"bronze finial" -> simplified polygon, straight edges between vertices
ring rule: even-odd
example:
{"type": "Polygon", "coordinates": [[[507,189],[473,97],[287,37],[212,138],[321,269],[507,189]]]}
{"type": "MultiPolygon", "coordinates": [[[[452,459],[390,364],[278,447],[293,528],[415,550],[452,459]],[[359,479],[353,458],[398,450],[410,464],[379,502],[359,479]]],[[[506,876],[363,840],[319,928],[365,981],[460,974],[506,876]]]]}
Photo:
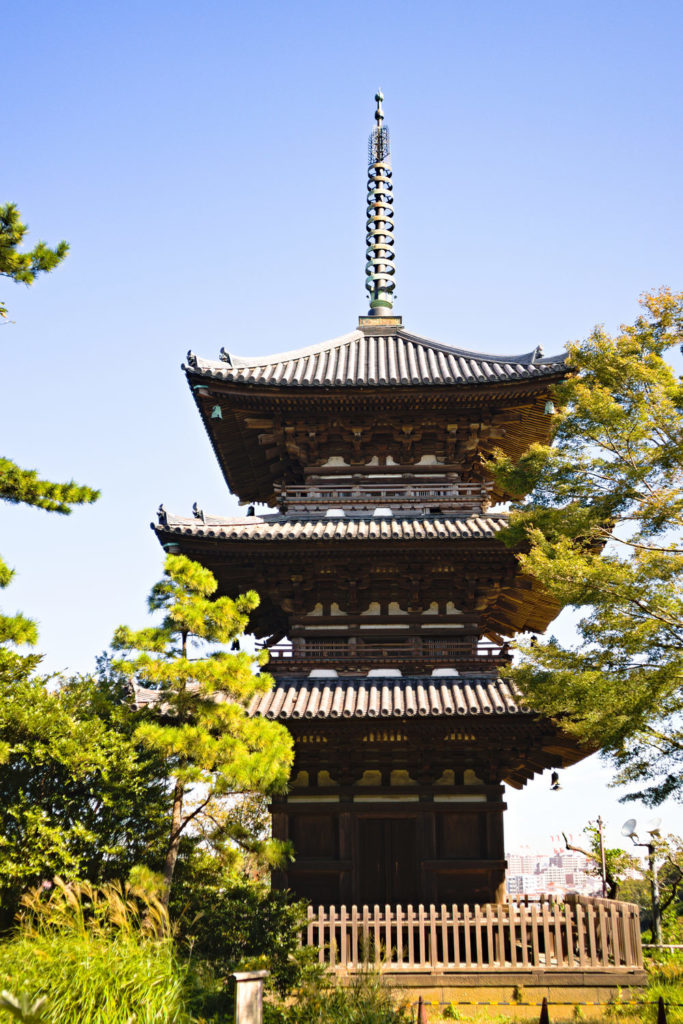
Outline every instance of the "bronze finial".
{"type": "Polygon", "coordinates": [[[388,127],[383,124],[384,114],[382,106],[383,94],[379,89],[375,95],[377,108],[374,114],[377,124],[369,136],[368,159],[366,253],[366,288],[370,297],[370,316],[382,316],[390,312],[393,306],[394,280],[394,255],[392,176],[388,127]]]}
{"type": "Polygon", "coordinates": [[[384,97],[380,89],[375,95],[375,99],[377,103],[377,108],[374,115],[377,122],[378,127],[381,128],[384,117],[384,112],[382,106],[382,102],[384,97]]]}

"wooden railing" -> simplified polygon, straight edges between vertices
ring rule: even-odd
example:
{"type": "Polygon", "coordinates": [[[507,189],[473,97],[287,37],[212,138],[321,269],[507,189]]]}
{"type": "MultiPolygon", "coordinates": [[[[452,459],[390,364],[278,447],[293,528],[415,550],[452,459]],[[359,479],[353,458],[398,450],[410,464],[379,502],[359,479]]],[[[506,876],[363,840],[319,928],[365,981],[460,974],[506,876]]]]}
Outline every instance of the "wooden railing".
{"type": "Polygon", "coordinates": [[[371,963],[381,971],[433,972],[488,972],[504,970],[582,971],[637,970],[643,967],[638,907],[633,904],[568,894],[564,899],[544,898],[532,902],[523,897],[501,904],[450,906],[322,907],[309,907],[307,929],[301,940],[305,945],[319,948],[319,962],[339,972],[352,972],[371,963]]]}
{"type": "Polygon", "coordinates": [[[347,639],[312,640],[308,639],[279,644],[268,648],[271,659],[283,668],[298,666],[306,668],[332,665],[339,669],[358,664],[369,664],[382,663],[390,667],[400,667],[414,660],[424,661],[430,665],[453,665],[485,672],[496,666],[509,664],[511,657],[507,647],[484,642],[475,643],[466,641],[432,638],[412,638],[406,642],[373,644],[356,641],[351,645],[347,639]]]}
{"type": "Polygon", "coordinates": [[[290,513],[302,512],[307,513],[325,511],[332,506],[347,509],[371,510],[379,506],[390,506],[395,512],[420,510],[426,508],[438,507],[440,511],[464,514],[479,514],[490,500],[492,484],[487,482],[473,482],[451,481],[444,483],[415,482],[379,483],[368,480],[356,483],[329,483],[287,484],[277,488],[280,506],[285,505],[290,513]]]}

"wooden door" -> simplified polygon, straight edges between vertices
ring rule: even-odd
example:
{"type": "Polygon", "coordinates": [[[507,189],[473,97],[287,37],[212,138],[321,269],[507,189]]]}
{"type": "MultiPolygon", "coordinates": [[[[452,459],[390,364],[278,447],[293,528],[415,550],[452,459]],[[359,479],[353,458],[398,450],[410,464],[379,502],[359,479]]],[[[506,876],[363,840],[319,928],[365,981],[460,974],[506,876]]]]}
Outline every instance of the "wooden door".
{"type": "Polygon", "coordinates": [[[360,818],[358,822],[358,904],[372,905],[417,903],[419,899],[419,886],[420,868],[417,855],[417,821],[413,818],[360,818]]]}

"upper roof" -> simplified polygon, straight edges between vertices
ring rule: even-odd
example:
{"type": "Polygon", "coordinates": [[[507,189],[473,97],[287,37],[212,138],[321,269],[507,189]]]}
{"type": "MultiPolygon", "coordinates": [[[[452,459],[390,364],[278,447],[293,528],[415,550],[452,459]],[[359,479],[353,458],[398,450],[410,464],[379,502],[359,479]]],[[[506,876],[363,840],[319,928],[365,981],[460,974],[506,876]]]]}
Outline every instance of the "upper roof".
{"type": "Polygon", "coordinates": [[[565,356],[543,357],[540,348],[521,355],[489,355],[452,347],[411,333],[399,327],[370,333],[359,329],[326,342],[266,357],[242,358],[222,351],[220,360],[206,360],[188,352],[188,364],[183,367],[188,374],[234,383],[283,387],[329,387],[412,386],[463,384],[475,385],[543,378],[566,372],[565,356]]]}

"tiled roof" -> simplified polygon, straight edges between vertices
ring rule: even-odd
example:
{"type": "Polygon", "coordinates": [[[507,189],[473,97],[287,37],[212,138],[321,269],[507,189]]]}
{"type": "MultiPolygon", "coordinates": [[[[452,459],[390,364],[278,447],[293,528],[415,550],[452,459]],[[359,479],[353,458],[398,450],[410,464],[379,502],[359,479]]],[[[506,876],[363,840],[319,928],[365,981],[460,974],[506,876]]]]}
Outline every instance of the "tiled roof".
{"type": "Polygon", "coordinates": [[[249,709],[250,713],[277,720],[356,718],[429,717],[493,715],[531,713],[510,684],[494,677],[456,679],[451,677],[347,678],[340,680],[283,680],[267,693],[254,698],[249,709]]]}
{"type": "Polygon", "coordinates": [[[245,358],[225,354],[224,359],[217,361],[207,360],[188,353],[188,365],[183,368],[190,374],[229,382],[281,386],[373,386],[475,384],[538,378],[563,373],[566,368],[563,356],[542,358],[540,349],[521,355],[489,355],[451,347],[410,333],[400,328],[390,334],[370,335],[358,330],[321,344],[267,357],[245,358]]]}
{"type": "MultiPolygon", "coordinates": [[[[511,684],[491,676],[471,678],[440,677],[390,677],[384,678],[348,677],[337,680],[293,679],[281,681],[269,692],[255,696],[249,706],[249,714],[284,721],[306,719],[438,717],[519,714],[531,713],[511,684]]],[[[159,705],[163,700],[162,692],[135,685],[134,698],[138,707],[159,705]]]]}
{"type": "Polygon", "coordinates": [[[457,516],[452,515],[432,516],[415,516],[397,515],[392,517],[290,518],[279,515],[238,518],[223,518],[206,515],[204,520],[167,514],[165,522],[151,525],[157,533],[232,540],[286,541],[327,540],[452,540],[491,539],[509,523],[505,515],[457,516]]]}

